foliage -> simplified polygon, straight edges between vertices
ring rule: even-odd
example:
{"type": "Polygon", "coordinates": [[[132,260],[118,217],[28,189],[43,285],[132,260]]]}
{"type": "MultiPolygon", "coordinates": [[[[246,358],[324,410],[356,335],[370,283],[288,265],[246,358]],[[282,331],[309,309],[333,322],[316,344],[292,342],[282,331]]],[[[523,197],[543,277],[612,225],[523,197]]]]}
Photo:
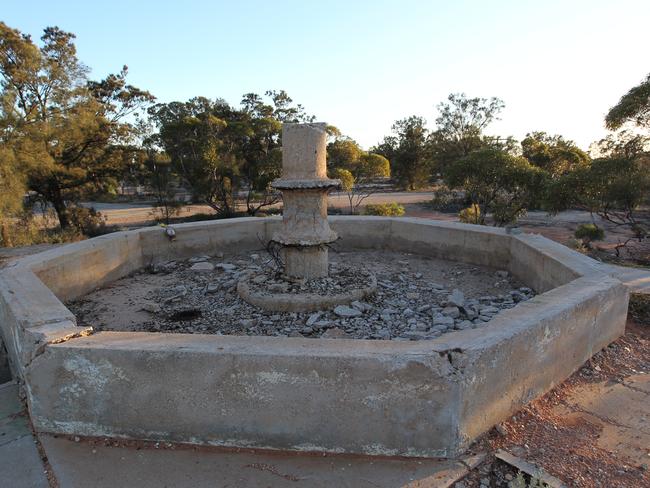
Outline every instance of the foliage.
{"type": "Polygon", "coordinates": [[[379,145],[372,149],[373,152],[386,158],[390,163],[390,172],[399,185],[410,190],[414,190],[425,185],[430,178],[431,162],[426,143],[428,132],[423,118],[416,116],[412,116],[396,121],[392,127],[393,135],[385,137],[379,145]]]}
{"type": "Polygon", "coordinates": [[[447,101],[440,103],[437,107],[439,115],[436,121],[437,129],[428,137],[428,143],[430,154],[436,165],[437,171],[443,174],[448,166],[475,151],[489,147],[505,149],[502,144],[512,145],[513,141],[511,138],[503,139],[483,136],[484,129],[497,118],[504,106],[503,101],[495,97],[488,99],[476,97],[469,98],[463,93],[449,95],[447,101]]]}
{"type": "Polygon", "coordinates": [[[645,202],[650,191],[650,161],[646,156],[626,157],[613,154],[609,157],[597,158],[588,166],[569,173],[551,184],[549,188],[548,209],[555,212],[572,207],[582,208],[598,215],[602,218],[618,225],[634,226],[639,224],[635,212],[641,204],[645,202]]]}
{"type": "Polygon", "coordinates": [[[433,192],[433,197],[429,204],[434,210],[443,211],[452,211],[459,212],[466,201],[462,191],[450,189],[449,187],[443,184],[438,186],[433,192]]]}
{"type": "Polygon", "coordinates": [[[405,211],[404,207],[402,205],[395,202],[390,203],[380,204],[371,204],[365,206],[365,215],[384,216],[395,216],[399,217],[404,215],[405,211]]]}
{"type": "Polygon", "coordinates": [[[220,215],[233,215],[236,210],[235,206],[241,190],[246,192],[245,199],[248,213],[254,215],[263,207],[271,205],[278,201],[278,196],[270,187],[270,183],[281,174],[281,131],[283,122],[311,121],[313,117],[307,116],[300,105],[294,106],[285,91],[268,91],[269,103],[257,94],[249,93],[243,96],[241,108],[232,107],[223,100],[211,100],[201,97],[194,98],[186,102],[174,102],[156,105],[149,110],[150,118],[159,131],[148,139],[153,145],[157,145],[170,156],[173,168],[191,188],[195,200],[208,204],[220,215]]]}
{"type": "Polygon", "coordinates": [[[475,224],[481,224],[481,214],[480,207],[474,203],[473,205],[460,211],[459,214],[459,218],[460,222],[464,223],[475,224]]]}
{"type": "Polygon", "coordinates": [[[350,213],[355,214],[364,200],[374,193],[374,189],[370,184],[375,178],[386,178],[390,176],[390,165],[388,160],[379,154],[369,153],[360,148],[356,142],[349,138],[339,136],[333,142],[329,143],[327,148],[328,168],[331,177],[341,180],[341,189],[348,195],[350,213]]]}
{"type": "Polygon", "coordinates": [[[559,135],[551,136],[544,132],[534,132],[528,134],[521,142],[522,154],[530,163],[548,172],[551,178],[556,178],[589,164],[590,160],[589,155],[577,147],[573,141],[567,140],[559,135]]]}
{"type": "Polygon", "coordinates": [[[605,121],[607,127],[613,130],[618,129],[627,122],[631,122],[639,127],[646,128],[650,128],[650,73],[640,84],[630,89],[620,100],[614,107],[612,107],[606,116],[605,121]]]}
{"type": "Polygon", "coordinates": [[[542,170],[531,165],[525,158],[513,156],[503,150],[489,149],[484,149],[471,153],[448,168],[445,176],[446,184],[450,187],[464,189],[467,197],[470,202],[478,207],[478,223],[484,226],[488,212],[493,215],[494,224],[500,226],[514,222],[527,211],[532,202],[536,201],[545,185],[546,176],[542,170]]]}
{"type": "Polygon", "coordinates": [[[180,213],[181,203],[175,200],[175,185],[177,178],[172,166],[169,156],[165,153],[158,152],[154,149],[149,149],[147,156],[144,162],[146,180],[153,192],[155,200],[153,214],[156,220],[169,224],[171,219],[180,213]]]}
{"type": "Polygon", "coordinates": [[[88,69],[77,59],[74,35],[55,27],[49,27],[44,30],[41,47],[36,46],[28,36],[0,22],[0,140],[4,148],[13,152],[19,165],[28,170],[28,188],[55,209],[61,227],[66,230],[73,225],[70,213],[75,203],[89,192],[96,192],[116,185],[116,179],[138,151],[135,145],[137,133],[136,126],[139,110],[153,99],[151,95],[126,83],[127,67],[99,82],[87,80],[88,69]]]}
{"type": "Polygon", "coordinates": [[[604,239],[605,235],[604,230],[592,223],[587,224],[581,224],[576,230],[574,234],[575,238],[581,240],[585,247],[590,247],[591,242],[604,239]]]}
{"type": "Polygon", "coordinates": [[[18,215],[7,222],[8,225],[2,227],[0,234],[0,247],[15,247],[42,244],[58,244],[76,241],[83,239],[85,237],[75,228],[71,227],[64,230],[52,227],[49,216],[46,213],[45,217],[36,216],[29,210],[25,210],[18,215]]]}

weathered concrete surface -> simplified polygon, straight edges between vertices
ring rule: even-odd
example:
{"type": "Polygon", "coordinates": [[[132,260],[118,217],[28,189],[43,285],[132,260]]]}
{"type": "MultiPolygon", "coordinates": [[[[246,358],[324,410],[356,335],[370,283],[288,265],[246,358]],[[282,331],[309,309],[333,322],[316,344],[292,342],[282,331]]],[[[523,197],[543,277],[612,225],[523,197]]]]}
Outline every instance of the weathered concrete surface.
{"type": "Polygon", "coordinates": [[[46,432],[72,432],[84,435],[110,435],[192,442],[216,445],[332,452],[349,452],[380,455],[448,456],[457,454],[457,402],[460,397],[459,385],[445,356],[431,352],[431,344],[379,341],[323,340],[199,335],[104,332],[51,346],[33,362],[26,378],[31,387],[31,413],[36,429],[46,432]]]}
{"type": "Polygon", "coordinates": [[[157,488],[161,487],[192,488],[234,487],[239,488],[303,488],[446,488],[467,474],[480,458],[465,458],[460,461],[436,460],[377,459],[365,457],[293,455],[270,453],[231,452],[208,449],[141,449],[95,445],[42,435],[41,440],[53,470],[62,488],[73,487],[111,488],[120,487],[157,488]]]}
{"type": "Polygon", "coordinates": [[[18,398],[18,386],[14,383],[0,384],[0,486],[5,486],[13,488],[48,488],[49,484],[44,473],[44,469],[29,426],[23,407],[18,398]]]}
{"type": "Polygon", "coordinates": [[[297,278],[312,279],[328,276],[328,253],[325,245],[335,241],[338,235],[329,228],[327,212],[327,195],[330,190],[341,185],[338,180],[327,179],[326,157],[327,123],[310,123],[292,124],[284,123],[283,127],[282,142],[282,178],[273,182],[272,186],[282,191],[283,207],[282,228],[274,237],[275,241],[285,246],[283,256],[285,263],[285,274],[297,278]]]}
{"type": "Polygon", "coordinates": [[[370,276],[366,286],[359,288],[352,288],[344,290],[343,293],[326,295],[321,295],[313,293],[306,293],[299,295],[288,293],[258,293],[251,291],[250,282],[247,278],[241,279],[238,283],[237,290],[240,296],[249,303],[257,307],[268,310],[287,312],[300,312],[330,309],[343,304],[348,304],[355,300],[362,300],[375,292],[377,287],[377,281],[374,276],[370,276]]]}
{"type": "Polygon", "coordinates": [[[0,270],[0,331],[11,362],[12,368],[17,376],[22,377],[25,367],[42,351],[46,344],[65,340],[88,332],[88,328],[76,327],[76,318],[36,276],[26,266],[13,266],[0,270]]]}

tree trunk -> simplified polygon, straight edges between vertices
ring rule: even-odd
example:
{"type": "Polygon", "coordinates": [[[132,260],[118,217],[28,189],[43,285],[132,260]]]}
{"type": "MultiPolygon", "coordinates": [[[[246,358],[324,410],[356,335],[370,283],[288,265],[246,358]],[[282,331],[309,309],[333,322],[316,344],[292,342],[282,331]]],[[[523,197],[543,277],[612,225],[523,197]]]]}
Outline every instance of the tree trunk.
{"type": "Polygon", "coordinates": [[[64,198],[59,190],[52,192],[50,200],[57,215],[61,229],[66,230],[70,228],[71,224],[67,207],[64,198]]]}

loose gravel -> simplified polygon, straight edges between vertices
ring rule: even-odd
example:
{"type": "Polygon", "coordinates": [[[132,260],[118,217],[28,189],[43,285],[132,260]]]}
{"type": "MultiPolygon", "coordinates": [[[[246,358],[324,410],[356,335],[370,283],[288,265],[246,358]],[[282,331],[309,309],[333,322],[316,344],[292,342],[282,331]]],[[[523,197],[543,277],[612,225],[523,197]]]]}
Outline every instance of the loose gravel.
{"type": "Polygon", "coordinates": [[[391,340],[412,340],[431,339],[450,332],[483,327],[502,311],[534,297],[535,292],[514,279],[508,272],[410,254],[385,251],[362,251],[330,254],[330,285],[338,287],[337,273],[349,280],[349,270],[357,267],[361,274],[372,273],[377,278],[377,293],[363,302],[358,301],[320,312],[290,313],[268,312],[251,306],[239,297],[236,290],[238,280],[244,276],[267,276],[259,285],[280,291],[318,290],[327,285],[327,279],[318,283],[287,282],[276,277],[269,279],[272,262],[262,251],[231,256],[197,256],[185,261],[173,261],[148,268],[66,305],[76,314],[80,325],[91,325],[97,330],[135,331],[321,338],[341,338],[391,340]]]}

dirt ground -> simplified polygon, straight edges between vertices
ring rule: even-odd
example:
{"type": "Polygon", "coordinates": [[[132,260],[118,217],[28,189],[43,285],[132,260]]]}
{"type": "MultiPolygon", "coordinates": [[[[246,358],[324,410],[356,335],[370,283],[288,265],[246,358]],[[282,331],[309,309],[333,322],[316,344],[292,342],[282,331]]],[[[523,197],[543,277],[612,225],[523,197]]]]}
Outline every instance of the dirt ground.
{"type": "Polygon", "coordinates": [[[542,468],[571,487],[638,488],[650,486],[650,321],[640,324],[630,319],[624,336],[600,352],[566,381],[495,428],[473,445],[473,452],[490,452],[489,460],[469,475],[458,487],[481,487],[481,479],[491,479],[490,486],[505,486],[496,481],[502,478],[504,463],[493,456],[497,449],[502,449],[542,468]]]}

